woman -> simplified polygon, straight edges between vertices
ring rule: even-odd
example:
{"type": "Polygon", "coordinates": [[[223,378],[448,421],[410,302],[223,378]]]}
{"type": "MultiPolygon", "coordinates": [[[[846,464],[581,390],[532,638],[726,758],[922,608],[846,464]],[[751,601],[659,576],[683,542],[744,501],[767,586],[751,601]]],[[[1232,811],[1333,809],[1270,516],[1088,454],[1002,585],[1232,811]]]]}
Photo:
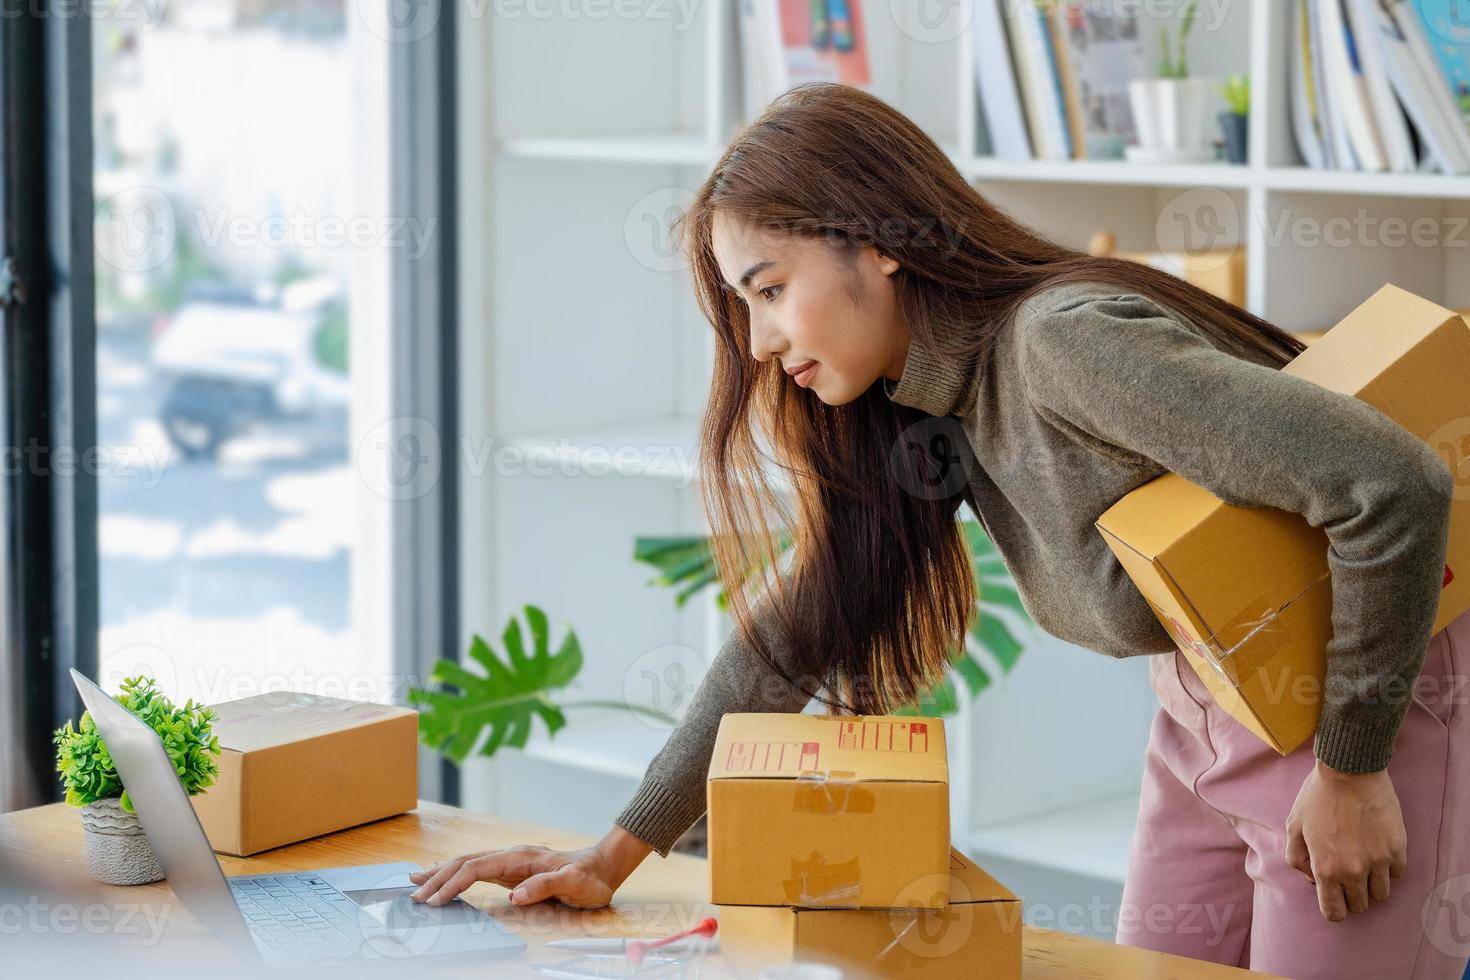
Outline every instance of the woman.
{"type": "Polygon", "coordinates": [[[1042,239],[988,204],[917,127],[878,99],[850,87],[810,83],[779,97],[728,149],[680,222],[700,304],[720,341],[701,440],[702,487],[724,579],[735,582],[760,567],[768,586],[752,608],[732,589],[737,631],[719,652],[680,723],[611,831],[597,846],[570,853],[523,846],[464,856],[414,876],[417,900],[442,904],[479,879],[514,886],[510,900],[600,907],[652,849],[663,856],[704,811],[706,767],[719,719],[727,711],[799,711],[815,696],[834,709],[883,714],[940,678],[974,611],[972,569],[955,512],[967,499],[1002,554],[1031,616],[1050,633],[1116,658],[1150,653],[1160,702],[1146,759],[1142,806],[1118,930],[1119,941],[1297,977],[1457,977],[1465,961],[1421,927],[1420,912],[1440,881],[1470,871],[1470,848],[1439,828],[1465,813],[1470,784],[1446,756],[1466,749],[1451,699],[1409,698],[1398,686],[1432,669],[1447,674],[1455,641],[1470,647],[1470,616],[1432,637],[1454,480],[1425,444],[1367,404],[1278,372],[1304,345],[1270,324],[1166,274],[1135,264],[1087,255],[1042,239]],[[1168,469],[1234,503],[1291,509],[1329,533],[1334,608],[1328,691],[1315,741],[1282,758],[1212,703],[1092,524],[1108,505],[1168,469]],[[769,551],[776,517],[795,539],[788,568],[769,551]],[[772,489],[762,466],[767,447],[791,484],[788,496],[772,489]]]}

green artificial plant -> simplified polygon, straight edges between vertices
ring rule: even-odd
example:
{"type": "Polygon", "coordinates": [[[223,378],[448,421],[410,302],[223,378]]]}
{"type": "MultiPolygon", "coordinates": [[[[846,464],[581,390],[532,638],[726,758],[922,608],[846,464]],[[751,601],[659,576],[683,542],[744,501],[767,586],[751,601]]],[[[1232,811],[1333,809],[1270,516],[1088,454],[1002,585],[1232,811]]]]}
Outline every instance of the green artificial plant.
{"type": "Polygon", "coordinates": [[[1248,116],[1250,97],[1250,88],[1248,76],[1238,73],[1231,73],[1221,85],[1221,91],[1229,106],[1232,113],[1238,116],[1248,116]]]}
{"type": "MultiPolygon", "coordinates": [[[[950,675],[922,694],[916,703],[895,713],[943,717],[954,713],[959,705],[956,677],[974,698],[993,683],[989,673],[968,646],[970,641],[989,654],[1005,673],[1012,671],[1024,648],[1002,619],[992,614],[995,609],[1007,608],[1027,622],[1031,621],[999,554],[978,521],[961,521],[970,550],[977,591],[978,613],[971,624],[967,641],[950,653],[950,675]]],[[[720,581],[708,537],[699,536],[638,538],[635,542],[634,557],[660,572],[648,583],[676,589],[675,602],[681,607],[694,595],[713,585],[719,587],[714,598],[720,609],[728,609],[727,584],[720,581]]],[[[780,532],[775,543],[778,554],[792,546],[789,533],[780,532]]],[[[741,586],[756,571],[752,568],[742,577],[741,586]]]]}
{"type": "Polygon", "coordinates": [[[502,660],[481,636],[473,635],[468,657],[482,668],[483,674],[473,672],[456,660],[440,659],[427,679],[441,690],[411,689],[407,699],[420,707],[419,730],[421,741],[461,765],[489,731],[477,754],[491,756],[504,745],[523,749],[529,739],[535,718],[540,718],[551,736],[567,724],[563,708],[601,707],[639,712],[671,725],[677,720],[665,713],[617,701],[591,700],[569,701],[552,699],[552,691],[567,687],[583,668],[583,653],[575,633],[569,627],[554,653],[551,648],[547,616],[539,607],[527,604],[522,609],[531,634],[532,646],[528,653],[520,621],[513,615],[500,636],[507,655],[502,660]]]}
{"type": "Polygon", "coordinates": [[[1171,57],[1169,34],[1167,27],[1161,24],[1159,29],[1160,51],[1159,77],[1163,78],[1184,79],[1189,77],[1189,73],[1186,54],[1186,42],[1197,16],[1198,8],[1198,0],[1186,0],[1180,9],[1180,22],[1178,35],[1174,47],[1175,55],[1171,57]]]}
{"type": "MultiPolygon", "coordinates": [[[[213,710],[190,701],[179,708],[158,690],[154,679],[140,676],[123,679],[117,700],[159,735],[187,793],[192,796],[210,787],[218,773],[219,740],[211,728],[217,716],[213,710]]],[[[57,750],[56,770],[60,773],[68,805],[79,807],[117,796],[124,811],[134,812],[132,802],[118,775],[107,748],[89,712],[83,713],[76,728],[69,722],[54,732],[53,740],[57,750]]]]}

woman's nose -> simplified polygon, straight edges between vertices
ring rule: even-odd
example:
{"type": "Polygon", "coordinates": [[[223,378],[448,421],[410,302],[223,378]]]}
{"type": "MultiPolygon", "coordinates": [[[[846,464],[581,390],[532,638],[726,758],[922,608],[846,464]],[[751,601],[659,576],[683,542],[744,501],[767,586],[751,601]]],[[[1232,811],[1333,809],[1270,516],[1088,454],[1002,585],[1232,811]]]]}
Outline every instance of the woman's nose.
{"type": "Polygon", "coordinates": [[[756,360],[763,363],[768,361],[783,349],[780,345],[779,333],[766,324],[758,321],[752,316],[750,344],[752,355],[756,360]]]}

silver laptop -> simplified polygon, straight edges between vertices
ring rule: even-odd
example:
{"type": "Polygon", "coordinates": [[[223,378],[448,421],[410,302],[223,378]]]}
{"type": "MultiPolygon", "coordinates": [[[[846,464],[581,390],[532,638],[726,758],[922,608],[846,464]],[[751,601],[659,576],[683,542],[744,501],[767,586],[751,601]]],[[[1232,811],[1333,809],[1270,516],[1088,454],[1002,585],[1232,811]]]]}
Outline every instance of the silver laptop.
{"type": "Polygon", "coordinates": [[[85,676],[72,669],[71,676],[106,745],[155,854],[178,900],[213,933],[236,947],[255,950],[268,964],[297,965],[331,959],[371,959],[427,955],[505,953],[524,951],[526,942],[488,915],[459,899],[438,907],[413,902],[408,874],[420,868],[408,862],[261,875],[225,877],[162,743],[155,732],[85,676]]]}

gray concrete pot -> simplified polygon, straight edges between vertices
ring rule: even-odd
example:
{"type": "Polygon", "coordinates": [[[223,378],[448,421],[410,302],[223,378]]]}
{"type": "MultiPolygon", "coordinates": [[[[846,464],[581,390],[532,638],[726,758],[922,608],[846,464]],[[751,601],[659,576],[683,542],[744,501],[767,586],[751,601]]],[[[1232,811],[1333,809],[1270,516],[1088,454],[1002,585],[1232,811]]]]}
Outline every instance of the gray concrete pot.
{"type": "Polygon", "coordinates": [[[96,801],[81,807],[89,875],[95,880],[109,884],[125,885],[144,884],[161,880],[165,877],[136,814],[122,810],[119,798],[114,797],[96,801]]]}

